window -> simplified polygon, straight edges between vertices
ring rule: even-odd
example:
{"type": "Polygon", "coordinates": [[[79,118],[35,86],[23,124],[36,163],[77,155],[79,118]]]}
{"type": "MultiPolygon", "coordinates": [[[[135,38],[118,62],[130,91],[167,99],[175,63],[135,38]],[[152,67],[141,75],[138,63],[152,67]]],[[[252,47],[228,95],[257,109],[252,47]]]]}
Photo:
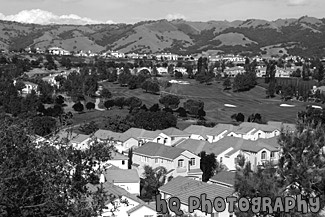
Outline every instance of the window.
{"type": "Polygon", "coordinates": [[[267,155],[266,151],[263,151],[261,155],[261,159],[264,160],[266,159],[266,155],[267,155]]]}
{"type": "Polygon", "coordinates": [[[122,165],[125,165],[125,161],[123,159],[122,161],[122,165]]]}
{"type": "Polygon", "coordinates": [[[157,158],[155,158],[155,163],[158,163],[159,159],[157,158]]]}
{"type": "Polygon", "coordinates": [[[181,159],[179,160],[178,161],[178,167],[183,167],[184,165],[184,161],[185,160],[181,159]]]}
{"type": "Polygon", "coordinates": [[[191,158],[190,160],[190,164],[191,166],[195,166],[195,158],[191,158]]]}
{"type": "Polygon", "coordinates": [[[223,158],[221,156],[220,158],[220,163],[224,162],[223,161],[223,158]]]}
{"type": "Polygon", "coordinates": [[[141,156],[141,162],[148,162],[148,157],[141,156]]]}
{"type": "Polygon", "coordinates": [[[274,158],[275,156],[275,152],[271,152],[271,156],[269,157],[274,158]]]}
{"type": "Polygon", "coordinates": [[[164,163],[163,159],[161,159],[161,163],[164,163]]]}

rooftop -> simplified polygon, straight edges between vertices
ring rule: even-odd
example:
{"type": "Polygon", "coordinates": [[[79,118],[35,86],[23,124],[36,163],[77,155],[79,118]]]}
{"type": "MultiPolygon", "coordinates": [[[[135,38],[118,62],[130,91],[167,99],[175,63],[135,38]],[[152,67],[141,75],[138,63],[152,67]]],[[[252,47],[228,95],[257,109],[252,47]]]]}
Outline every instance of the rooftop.
{"type": "Polygon", "coordinates": [[[148,156],[153,157],[159,157],[166,158],[172,160],[176,158],[181,155],[184,151],[186,151],[187,150],[175,147],[166,146],[159,143],[149,142],[134,150],[133,153],[136,154],[148,156]]]}
{"type": "Polygon", "coordinates": [[[173,127],[169,127],[171,128],[168,128],[164,130],[162,130],[162,133],[166,134],[168,136],[190,136],[190,134],[186,132],[185,132],[173,127]]]}
{"type": "Polygon", "coordinates": [[[109,169],[104,173],[106,181],[113,183],[139,183],[140,181],[140,179],[137,170],[133,169],[124,170],[122,169],[109,169]]]}
{"type": "Polygon", "coordinates": [[[188,205],[189,197],[195,195],[200,195],[204,193],[207,195],[207,199],[210,199],[212,202],[216,196],[221,196],[219,197],[225,198],[232,195],[234,190],[231,188],[216,184],[211,184],[205,183],[201,181],[194,180],[190,178],[178,176],[178,177],[174,178],[169,182],[163,186],[159,188],[159,190],[170,195],[177,197],[180,199],[181,203],[186,204],[188,205]]]}
{"type": "Polygon", "coordinates": [[[196,154],[199,154],[202,150],[206,143],[208,143],[207,141],[201,140],[189,139],[187,139],[177,144],[176,147],[184,149],[196,154]]]}
{"type": "Polygon", "coordinates": [[[211,180],[209,181],[220,182],[218,183],[234,186],[235,182],[235,175],[236,173],[234,172],[226,171],[222,171],[218,173],[209,179],[211,180]]]}

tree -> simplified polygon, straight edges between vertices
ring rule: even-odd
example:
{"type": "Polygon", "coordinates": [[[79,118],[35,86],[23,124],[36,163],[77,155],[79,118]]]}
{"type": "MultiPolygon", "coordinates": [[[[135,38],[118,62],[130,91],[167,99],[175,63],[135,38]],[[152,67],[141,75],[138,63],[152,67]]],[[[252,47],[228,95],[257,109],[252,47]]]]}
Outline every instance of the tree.
{"type": "Polygon", "coordinates": [[[149,109],[149,111],[153,112],[157,112],[160,111],[160,108],[158,103],[156,103],[152,105],[149,109]]]}
{"type": "Polygon", "coordinates": [[[107,110],[114,106],[115,104],[114,100],[108,100],[104,102],[104,105],[107,110]]]}
{"type": "Polygon", "coordinates": [[[200,163],[200,168],[202,171],[203,172],[202,179],[203,182],[207,182],[215,173],[216,170],[218,166],[214,153],[209,154],[209,155],[204,152],[204,151],[199,154],[200,158],[201,156],[200,163]]]}
{"type": "Polygon", "coordinates": [[[160,193],[159,192],[158,190],[165,182],[165,177],[167,173],[167,172],[166,168],[162,167],[158,167],[154,169],[151,167],[147,165],[145,165],[144,168],[143,176],[144,178],[142,184],[141,197],[144,198],[150,198],[150,199],[154,196],[155,196],[160,193]]]}
{"type": "Polygon", "coordinates": [[[128,151],[128,169],[132,169],[132,164],[133,164],[132,160],[133,154],[133,150],[131,147],[128,151]]]}
{"type": "Polygon", "coordinates": [[[111,117],[106,117],[103,122],[104,128],[104,129],[113,131],[114,132],[118,132],[122,133],[126,131],[132,127],[134,127],[134,123],[132,122],[128,116],[124,118],[125,117],[118,116],[115,116],[111,117]]]}
{"type": "Polygon", "coordinates": [[[109,82],[113,82],[117,81],[118,75],[117,74],[117,70],[115,69],[109,74],[108,79],[109,82]]]}
{"type": "Polygon", "coordinates": [[[169,94],[164,96],[159,99],[159,103],[163,104],[166,108],[172,107],[173,108],[177,108],[180,102],[180,100],[178,96],[169,94]]]}
{"type": "Polygon", "coordinates": [[[98,89],[98,84],[97,80],[93,77],[87,77],[85,80],[83,87],[83,93],[88,96],[92,96],[95,95],[95,94],[98,89]]]}
{"type": "Polygon", "coordinates": [[[100,96],[103,98],[108,99],[112,97],[112,93],[106,88],[103,88],[100,93],[100,96]]]}
{"type": "Polygon", "coordinates": [[[47,136],[52,133],[56,130],[56,121],[54,118],[46,116],[42,117],[43,116],[37,116],[31,119],[31,126],[33,130],[35,133],[36,134],[40,136],[47,136]]]}
{"type": "Polygon", "coordinates": [[[165,111],[159,111],[155,112],[147,111],[148,112],[141,110],[139,112],[134,115],[134,123],[135,127],[153,131],[166,129],[172,127],[176,127],[177,123],[177,119],[173,114],[164,112],[165,111]]]}
{"type": "Polygon", "coordinates": [[[179,107],[176,111],[180,117],[187,117],[187,113],[185,109],[183,107],[179,107]]]}
{"type": "Polygon", "coordinates": [[[200,109],[204,109],[204,102],[203,102],[199,100],[197,101],[195,100],[190,99],[185,102],[184,103],[184,109],[190,114],[196,116],[198,116],[198,112],[200,109]]]}
{"type": "Polygon", "coordinates": [[[200,119],[204,119],[204,118],[206,115],[206,113],[203,108],[201,108],[198,110],[198,114],[197,114],[199,118],[200,119]]]}
{"type": "Polygon", "coordinates": [[[245,117],[242,113],[238,113],[236,116],[236,121],[239,122],[244,122],[245,121],[245,117]]]}
{"type": "Polygon", "coordinates": [[[95,132],[99,129],[97,125],[94,121],[90,121],[92,122],[81,124],[83,125],[80,125],[79,129],[78,127],[79,131],[80,131],[86,135],[89,135],[95,132]]]}
{"type": "Polygon", "coordinates": [[[128,68],[125,68],[122,73],[121,72],[118,76],[118,81],[121,86],[129,85],[128,84],[131,77],[131,74],[128,68]]]}
{"type": "Polygon", "coordinates": [[[175,73],[175,77],[176,79],[180,79],[184,77],[183,76],[182,72],[176,70],[175,73]]]}
{"type": "Polygon", "coordinates": [[[142,104],[142,100],[140,98],[136,97],[130,97],[126,99],[125,102],[126,105],[129,106],[130,109],[132,109],[136,107],[140,107],[142,104]]]}
{"type": "Polygon", "coordinates": [[[223,85],[225,90],[229,89],[231,86],[231,81],[229,77],[228,77],[224,80],[223,85]]]}
{"type": "Polygon", "coordinates": [[[84,110],[84,106],[80,101],[76,103],[71,107],[74,109],[74,110],[80,113],[84,110]]]}
{"type": "Polygon", "coordinates": [[[86,105],[86,109],[89,110],[95,109],[95,103],[91,102],[87,102],[86,105]]]}
{"type": "Polygon", "coordinates": [[[118,97],[114,99],[114,105],[120,108],[120,109],[124,109],[123,108],[125,104],[125,97],[118,97]]]}
{"type": "Polygon", "coordinates": [[[62,95],[58,95],[55,100],[55,103],[60,105],[64,104],[65,99],[62,95]]]}
{"type": "Polygon", "coordinates": [[[9,216],[19,216],[23,217],[34,216],[83,216],[88,217],[96,215],[101,210],[88,200],[82,198],[87,198],[92,201],[94,195],[87,188],[88,183],[97,183],[99,171],[92,166],[97,162],[105,162],[110,159],[110,155],[112,147],[105,143],[101,143],[94,141],[89,149],[82,151],[76,149],[63,140],[58,140],[54,146],[40,141],[36,143],[33,136],[33,131],[30,130],[26,121],[18,119],[5,119],[0,122],[0,143],[2,144],[0,148],[0,192],[1,196],[0,201],[0,211],[2,215],[9,216]]]}

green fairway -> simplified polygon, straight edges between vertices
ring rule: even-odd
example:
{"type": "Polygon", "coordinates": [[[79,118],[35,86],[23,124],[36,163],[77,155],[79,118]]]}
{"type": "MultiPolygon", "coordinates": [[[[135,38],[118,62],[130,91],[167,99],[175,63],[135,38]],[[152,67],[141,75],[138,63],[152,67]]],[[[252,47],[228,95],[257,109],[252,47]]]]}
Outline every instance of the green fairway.
{"type": "MultiPolygon", "coordinates": [[[[266,99],[265,89],[259,86],[257,86],[250,91],[235,93],[232,90],[228,91],[223,90],[222,82],[219,83],[215,82],[211,85],[200,84],[193,80],[186,80],[191,83],[186,85],[182,84],[174,84],[165,90],[160,90],[166,93],[170,93],[175,94],[183,98],[181,101],[180,106],[188,99],[195,99],[204,101],[205,105],[205,110],[207,114],[206,120],[218,122],[231,122],[230,116],[235,113],[243,113],[246,117],[253,113],[260,113],[266,121],[272,120],[273,121],[282,121],[291,123],[295,122],[297,112],[306,109],[304,108],[311,103],[294,101],[282,102],[279,96],[271,99],[266,99]],[[293,105],[296,107],[280,107],[281,104],[286,104],[293,105]],[[224,106],[227,104],[237,106],[233,108],[224,106]]],[[[140,98],[148,107],[158,102],[160,96],[146,93],[141,89],[131,90],[125,87],[120,87],[118,84],[107,83],[102,84],[111,91],[114,97],[122,96],[126,97],[135,96],[140,98]]]]}

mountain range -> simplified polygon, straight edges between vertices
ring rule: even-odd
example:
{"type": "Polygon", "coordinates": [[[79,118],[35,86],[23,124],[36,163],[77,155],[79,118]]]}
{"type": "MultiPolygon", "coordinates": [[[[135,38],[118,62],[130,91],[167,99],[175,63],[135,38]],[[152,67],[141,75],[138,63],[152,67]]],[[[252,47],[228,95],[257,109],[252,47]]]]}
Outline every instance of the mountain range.
{"type": "Polygon", "coordinates": [[[80,50],[86,51],[101,52],[109,50],[119,51],[125,53],[154,53],[169,52],[179,54],[190,54],[206,52],[212,54],[220,52],[229,53],[243,53],[274,55],[282,55],[284,54],[306,56],[325,56],[325,19],[321,19],[305,16],[298,19],[280,19],[273,21],[269,21],[256,19],[240,20],[230,22],[226,21],[216,21],[200,22],[188,21],[180,19],[171,21],[165,20],[145,21],[134,24],[101,24],[79,25],[49,24],[50,25],[29,24],[10,21],[0,21],[0,49],[9,50],[18,50],[22,48],[33,47],[38,47],[44,49],[48,48],[52,46],[57,46],[67,50],[76,52],[80,50]]]}

